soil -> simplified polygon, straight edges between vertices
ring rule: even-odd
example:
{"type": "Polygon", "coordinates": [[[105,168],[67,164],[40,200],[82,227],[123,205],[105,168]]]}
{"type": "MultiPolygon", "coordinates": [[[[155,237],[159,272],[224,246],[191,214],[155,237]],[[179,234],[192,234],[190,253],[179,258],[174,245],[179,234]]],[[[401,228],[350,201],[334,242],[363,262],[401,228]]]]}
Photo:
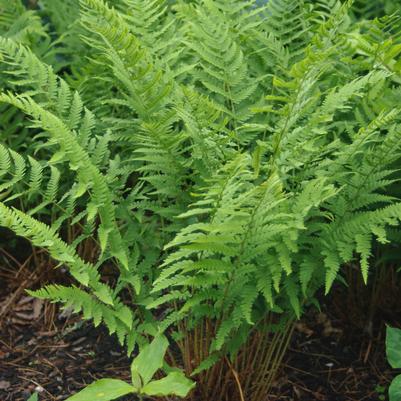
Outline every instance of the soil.
{"type": "Polygon", "coordinates": [[[281,384],[277,397],[271,399],[285,400],[318,401],[380,401],[387,400],[387,389],[395,372],[386,363],[383,330],[374,338],[354,332],[351,336],[345,332],[343,323],[323,312],[309,312],[298,325],[286,359],[284,368],[278,380],[281,384]]]}
{"type": "MultiPolygon", "coordinates": [[[[34,391],[39,392],[39,401],[50,401],[63,400],[97,378],[112,377],[129,381],[129,361],[114,337],[109,335],[103,327],[95,328],[89,323],[82,323],[78,316],[61,311],[58,307],[30,297],[23,291],[28,283],[38,283],[43,279],[26,266],[8,257],[0,261],[0,401],[26,401],[34,391]]],[[[266,401],[280,400],[289,401],[385,401],[388,386],[392,378],[398,373],[390,369],[385,359],[384,342],[384,326],[381,318],[367,331],[344,318],[345,299],[344,290],[340,288],[327,305],[323,303],[321,312],[312,307],[297,325],[291,345],[271,396],[266,401]]]]}

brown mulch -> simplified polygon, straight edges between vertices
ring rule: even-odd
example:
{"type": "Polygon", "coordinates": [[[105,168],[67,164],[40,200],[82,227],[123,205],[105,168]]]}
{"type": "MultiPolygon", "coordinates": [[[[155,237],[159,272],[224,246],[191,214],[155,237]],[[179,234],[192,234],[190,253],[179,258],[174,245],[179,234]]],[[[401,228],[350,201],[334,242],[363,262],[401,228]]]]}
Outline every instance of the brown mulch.
{"type": "Polygon", "coordinates": [[[343,327],[343,322],[332,319],[326,314],[322,312],[311,311],[298,324],[284,366],[279,382],[282,383],[277,400],[324,401],[382,401],[387,400],[387,389],[395,372],[386,364],[383,331],[379,332],[377,337],[370,337],[359,333],[358,337],[355,332],[350,336],[343,327]]]}
{"type": "Polygon", "coordinates": [[[0,400],[5,401],[25,401],[33,391],[39,391],[41,400],[63,400],[87,384],[98,378],[111,377],[129,380],[129,362],[123,351],[103,329],[95,330],[89,325],[80,326],[71,322],[63,332],[53,331],[47,332],[35,331],[33,327],[26,327],[25,333],[19,334],[1,332],[0,349],[0,400]]]}
{"type": "Polygon", "coordinates": [[[78,317],[70,312],[61,310],[56,306],[28,296],[24,289],[35,287],[51,279],[59,280],[60,270],[54,270],[53,266],[44,266],[40,264],[49,262],[39,254],[30,254],[23,263],[8,254],[5,247],[0,249],[0,401],[25,401],[34,391],[38,392],[40,401],[50,401],[63,400],[97,378],[110,377],[129,380],[129,361],[123,350],[113,337],[109,336],[104,327],[95,329],[88,323],[82,323],[78,317]]]}
{"type": "MultiPolygon", "coordinates": [[[[94,328],[88,323],[83,323],[75,316],[60,310],[55,306],[32,298],[25,293],[24,288],[43,283],[54,273],[52,268],[32,268],[36,263],[40,263],[40,255],[35,255],[35,263],[31,260],[25,263],[15,260],[9,255],[0,258],[0,401],[24,401],[35,391],[39,391],[40,401],[50,401],[63,400],[97,378],[108,377],[118,378],[129,381],[129,360],[114,337],[110,337],[104,328],[94,328]]],[[[387,401],[386,390],[394,374],[386,362],[384,348],[384,326],[380,316],[374,323],[374,328],[366,331],[344,318],[345,298],[340,289],[330,305],[323,304],[321,313],[312,308],[297,325],[294,337],[272,394],[268,400],[299,401],[387,401]]]]}

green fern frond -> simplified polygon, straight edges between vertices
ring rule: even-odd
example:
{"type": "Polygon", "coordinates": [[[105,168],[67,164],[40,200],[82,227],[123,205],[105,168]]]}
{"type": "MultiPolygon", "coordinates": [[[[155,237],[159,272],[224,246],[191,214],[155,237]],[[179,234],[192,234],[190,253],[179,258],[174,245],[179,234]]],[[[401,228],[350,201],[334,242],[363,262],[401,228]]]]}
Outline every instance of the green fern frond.
{"type": "Polygon", "coordinates": [[[36,45],[35,41],[40,41],[48,37],[45,27],[42,23],[38,14],[32,10],[27,10],[20,0],[14,0],[12,1],[0,0],[0,35],[14,40],[20,43],[36,45]]]}
{"type": "Polygon", "coordinates": [[[71,274],[83,285],[95,284],[98,280],[98,276],[96,270],[90,265],[81,260],[73,249],[60,239],[56,233],[51,228],[20,211],[8,207],[0,202],[1,218],[1,225],[12,229],[16,234],[30,239],[35,246],[46,248],[54,259],[62,263],[69,264],[71,274]]]}
{"type": "Polygon", "coordinates": [[[93,219],[98,212],[102,223],[102,229],[106,236],[105,240],[101,241],[104,250],[109,243],[111,254],[119,260],[124,268],[128,268],[128,258],[122,242],[115,218],[115,212],[113,202],[113,197],[102,174],[91,161],[88,154],[81,148],[75,136],[58,117],[43,108],[32,99],[28,97],[20,97],[10,94],[6,95],[4,94],[0,96],[0,101],[11,104],[22,110],[36,120],[58,145],[65,156],[69,161],[70,167],[73,171],[77,171],[79,181],[86,189],[90,189],[92,196],[92,204],[95,211],[91,213],[93,219]]]}
{"type": "Polygon", "coordinates": [[[86,39],[90,45],[99,50],[105,59],[106,66],[111,67],[113,75],[120,83],[119,89],[127,105],[144,120],[148,120],[153,114],[165,105],[172,86],[165,74],[153,63],[151,57],[131,31],[129,26],[121,15],[101,0],[81,0],[82,7],[81,18],[84,26],[91,35],[86,39]]]}
{"type": "Polygon", "coordinates": [[[64,308],[71,308],[75,314],[82,312],[83,318],[92,320],[95,327],[102,322],[108,327],[110,334],[117,333],[121,344],[124,344],[125,338],[133,327],[134,321],[131,310],[125,306],[114,308],[99,301],[88,293],[74,286],[69,287],[58,285],[50,285],[36,291],[28,291],[29,294],[41,299],[45,299],[64,304],[64,308]]]}

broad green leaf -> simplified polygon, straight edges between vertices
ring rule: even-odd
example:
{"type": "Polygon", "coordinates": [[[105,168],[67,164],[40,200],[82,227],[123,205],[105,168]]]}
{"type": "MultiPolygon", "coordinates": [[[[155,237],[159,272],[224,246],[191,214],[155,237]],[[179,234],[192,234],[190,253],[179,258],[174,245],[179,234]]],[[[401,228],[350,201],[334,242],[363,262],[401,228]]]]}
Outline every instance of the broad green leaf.
{"type": "Polygon", "coordinates": [[[143,385],[141,377],[139,373],[138,372],[131,369],[131,379],[132,383],[135,388],[141,389],[143,385]]]}
{"type": "Polygon", "coordinates": [[[164,357],[168,346],[168,341],[163,335],[159,335],[154,338],[152,342],[144,347],[139,354],[134,360],[131,366],[131,372],[134,385],[138,385],[138,374],[142,380],[142,385],[146,385],[152,378],[155,373],[163,366],[164,357]]]}
{"type": "Polygon", "coordinates": [[[94,382],[76,394],[69,398],[65,401],[108,401],[113,400],[125,395],[136,392],[135,387],[123,381],[115,379],[101,379],[95,382],[94,382]]]}
{"type": "Polygon", "coordinates": [[[27,401],[37,401],[39,400],[38,396],[38,392],[37,394],[36,392],[32,394],[27,401]]]}
{"type": "Polygon", "coordinates": [[[173,372],[169,374],[169,375],[162,379],[149,382],[148,384],[143,387],[142,392],[143,393],[150,396],[160,396],[175,395],[181,397],[185,397],[191,390],[195,385],[195,383],[189,379],[181,372],[173,372]]]}
{"type": "Polygon", "coordinates": [[[395,377],[391,384],[389,388],[389,401],[401,401],[401,375],[399,375],[395,377]]]}
{"type": "Polygon", "coordinates": [[[387,327],[386,338],[386,349],[387,357],[388,361],[392,368],[401,368],[401,330],[396,328],[387,327]]]}

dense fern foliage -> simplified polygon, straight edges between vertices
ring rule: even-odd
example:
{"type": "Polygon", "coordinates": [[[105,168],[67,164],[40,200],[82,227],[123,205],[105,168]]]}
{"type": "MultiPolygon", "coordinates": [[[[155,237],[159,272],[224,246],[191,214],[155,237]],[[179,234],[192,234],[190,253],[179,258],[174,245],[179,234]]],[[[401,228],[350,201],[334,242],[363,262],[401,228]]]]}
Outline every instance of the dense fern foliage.
{"type": "Polygon", "coordinates": [[[372,2],[368,0],[356,0],[354,4],[353,10],[356,16],[359,18],[373,19],[378,17],[382,17],[399,11],[401,4],[399,0],[379,0],[372,2]]]}
{"type": "MultiPolygon", "coordinates": [[[[327,294],[335,281],[341,279],[341,266],[359,261],[364,281],[368,280],[372,243],[388,243],[401,218],[401,207],[393,184],[398,181],[401,138],[400,107],[401,42],[398,15],[386,16],[386,6],[377,14],[383,18],[354,22],[355,11],[362,8],[353,2],[272,0],[261,6],[257,1],[227,0],[182,1],[152,0],[41,0],[36,9],[28,10],[21,2],[0,0],[0,108],[0,224],[49,252],[51,257],[70,271],[72,286],[62,286],[54,282],[32,294],[65,304],[96,324],[104,323],[130,351],[158,332],[167,332],[184,355],[183,339],[198,328],[211,327],[206,347],[193,364],[185,362],[185,356],[171,359],[191,372],[207,369],[228,354],[234,359],[254,332],[275,332],[299,317],[321,287],[327,294]]],[[[256,401],[257,395],[250,385],[247,396],[256,401]]]]}

